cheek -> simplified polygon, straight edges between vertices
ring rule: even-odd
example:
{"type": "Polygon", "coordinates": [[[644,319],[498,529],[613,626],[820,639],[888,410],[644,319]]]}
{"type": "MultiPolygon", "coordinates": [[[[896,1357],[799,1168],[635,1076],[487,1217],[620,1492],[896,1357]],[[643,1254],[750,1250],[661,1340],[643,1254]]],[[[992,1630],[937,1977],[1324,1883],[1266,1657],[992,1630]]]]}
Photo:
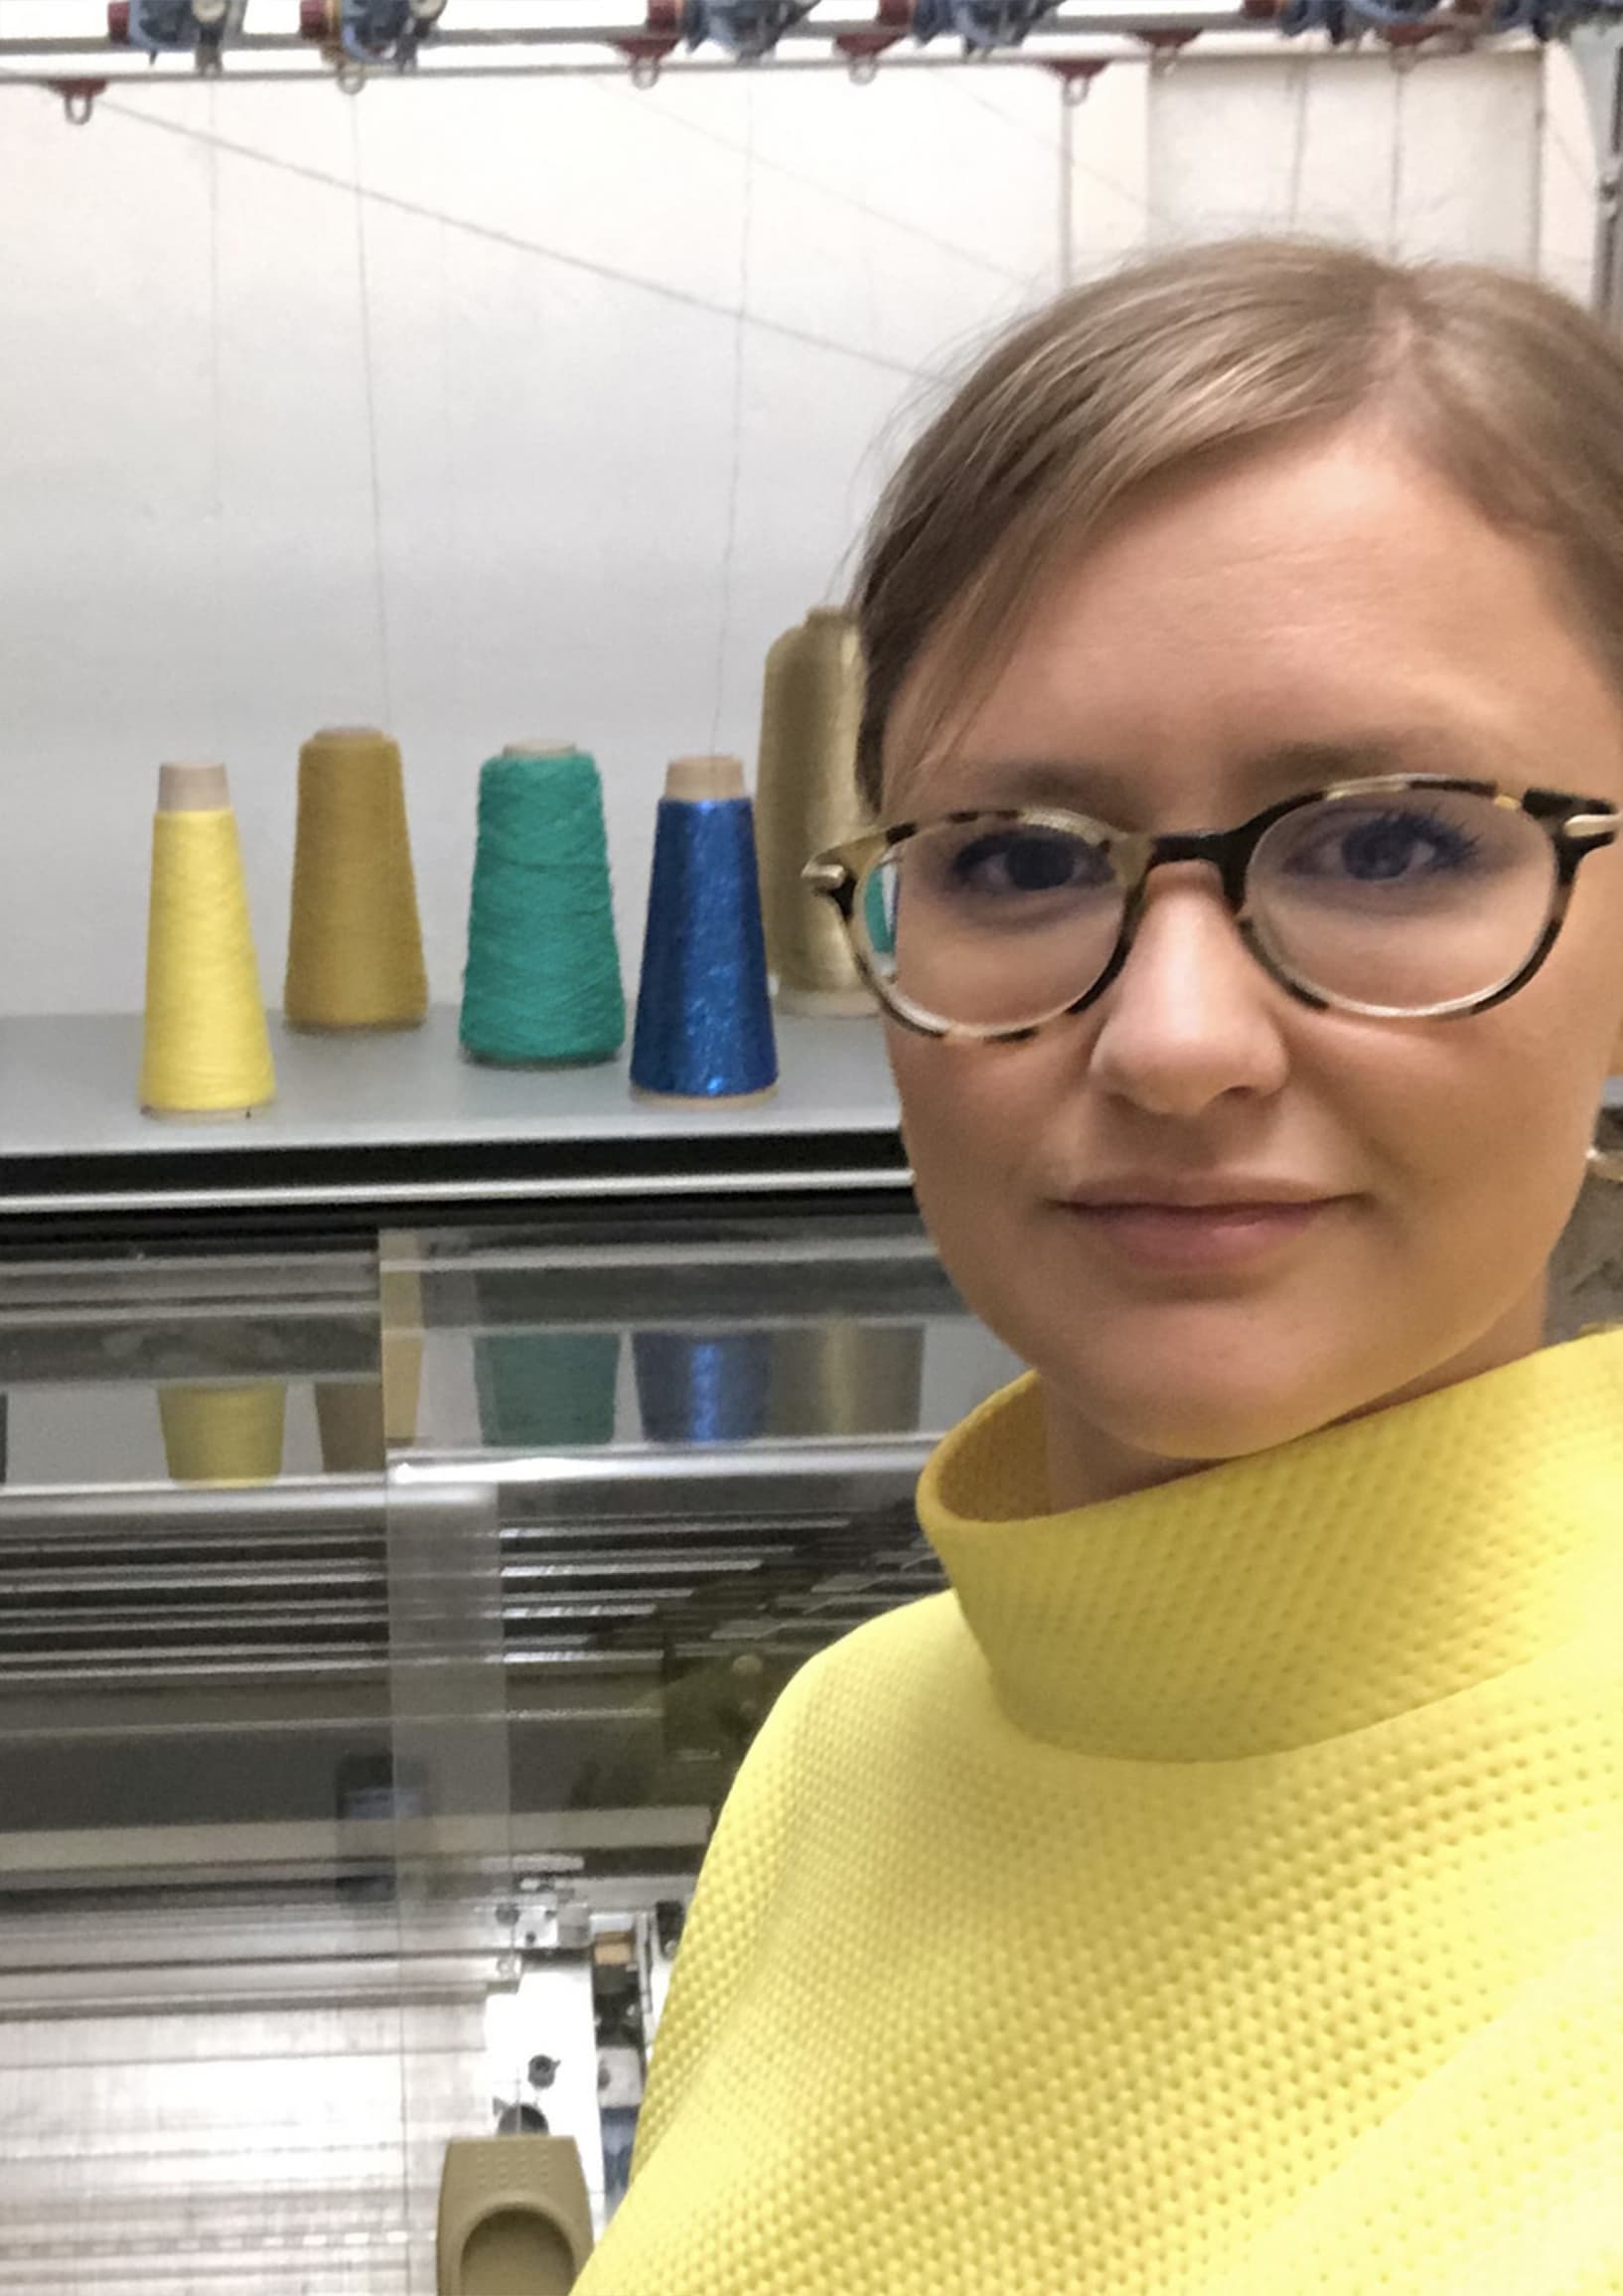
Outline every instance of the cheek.
{"type": "Polygon", "coordinates": [[[1060,1034],[1021,1046],[950,1045],[892,1026],[888,1029],[891,1064],[901,1100],[904,1138],[924,1215],[955,1275],[962,1254],[995,1250],[995,1231],[1032,1199],[1038,1142],[1054,1130],[1056,1112],[1080,1086],[1060,1034]]]}
{"type": "Polygon", "coordinates": [[[1475,1283],[1513,1276],[1526,1283],[1553,1246],[1581,1183],[1584,1154],[1606,1069],[1605,1053],[1565,1006],[1520,999],[1493,1013],[1423,1026],[1404,1041],[1368,1039],[1356,1055],[1298,1079],[1364,1166],[1385,1226],[1399,1230],[1417,1282],[1429,1266],[1443,1280],[1475,1283]]]}

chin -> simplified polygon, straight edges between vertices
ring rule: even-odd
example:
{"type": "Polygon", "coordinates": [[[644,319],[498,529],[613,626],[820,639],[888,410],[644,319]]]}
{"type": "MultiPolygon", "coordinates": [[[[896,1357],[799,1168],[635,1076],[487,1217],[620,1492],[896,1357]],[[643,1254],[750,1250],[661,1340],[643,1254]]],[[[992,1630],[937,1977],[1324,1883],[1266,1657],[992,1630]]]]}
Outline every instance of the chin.
{"type": "Polygon", "coordinates": [[[1118,1390],[1094,1398],[1079,1392],[1075,1381],[1063,1383],[1044,1377],[1045,1389],[1064,1398],[1113,1447],[1168,1464],[1214,1464],[1275,1448],[1368,1407],[1367,1400],[1328,1406],[1320,1397],[1303,1394],[1207,1393],[1185,1390],[1173,1397],[1164,1392],[1122,1393],[1118,1390]]]}
{"type": "Polygon", "coordinates": [[[1212,1464],[1277,1447],[1381,1404],[1417,1374],[1413,1365],[1355,1363],[1337,1351],[1319,1357],[1294,1334],[1269,1345],[1229,1337],[1226,1345],[1173,1344],[1147,1349],[1140,1358],[1117,1346],[1107,1358],[1066,1350],[1030,1356],[1051,1401],[1118,1450],[1173,1464],[1212,1464]]]}

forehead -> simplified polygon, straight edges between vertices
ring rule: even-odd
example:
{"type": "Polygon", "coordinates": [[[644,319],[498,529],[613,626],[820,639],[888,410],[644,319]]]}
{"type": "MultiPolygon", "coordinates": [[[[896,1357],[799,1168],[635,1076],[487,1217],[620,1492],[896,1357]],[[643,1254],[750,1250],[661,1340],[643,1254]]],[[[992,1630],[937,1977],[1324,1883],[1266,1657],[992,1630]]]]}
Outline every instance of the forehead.
{"type": "Polygon", "coordinates": [[[1138,504],[1084,554],[1055,566],[995,663],[967,659],[950,631],[925,651],[903,688],[887,737],[886,813],[1046,796],[1113,807],[1112,818],[1213,820],[1344,772],[1452,771],[1623,792],[1623,713],[1549,556],[1490,524],[1434,472],[1378,431],[1351,432],[1269,453],[1138,504]]]}

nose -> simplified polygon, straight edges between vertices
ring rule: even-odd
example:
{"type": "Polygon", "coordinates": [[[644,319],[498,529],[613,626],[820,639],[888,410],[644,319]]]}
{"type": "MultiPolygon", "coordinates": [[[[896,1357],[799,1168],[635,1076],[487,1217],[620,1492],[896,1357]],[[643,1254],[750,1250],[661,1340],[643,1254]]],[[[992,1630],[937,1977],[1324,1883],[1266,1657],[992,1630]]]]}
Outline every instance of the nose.
{"type": "Polygon", "coordinates": [[[1090,1074],[1104,1089],[1149,1113],[1180,1118],[1197,1117],[1229,1093],[1262,1097],[1280,1089],[1290,1066],[1278,989],[1251,954],[1208,864],[1178,862],[1153,870],[1146,885],[1144,909],[1123,969],[1098,1007],[1099,1023],[1090,1058],[1090,1074]]]}

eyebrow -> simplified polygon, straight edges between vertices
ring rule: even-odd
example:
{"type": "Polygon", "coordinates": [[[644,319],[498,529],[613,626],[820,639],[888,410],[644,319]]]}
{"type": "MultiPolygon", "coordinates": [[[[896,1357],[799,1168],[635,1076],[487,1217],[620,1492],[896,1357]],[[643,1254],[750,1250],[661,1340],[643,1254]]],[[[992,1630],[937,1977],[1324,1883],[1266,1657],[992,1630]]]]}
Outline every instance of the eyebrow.
{"type": "MultiPolygon", "coordinates": [[[[1456,728],[1423,727],[1378,733],[1352,739],[1301,741],[1270,745],[1241,762],[1236,777],[1258,808],[1276,797],[1303,792],[1338,781],[1401,772],[1434,772],[1490,779],[1505,778],[1505,761],[1491,765],[1471,738],[1456,728]]],[[[922,798],[931,781],[937,781],[941,807],[966,804],[1055,806],[1105,818],[1121,827],[1134,826],[1133,816],[1142,809],[1144,775],[1098,762],[1080,758],[1019,761],[970,760],[915,769],[907,778],[922,798]]]]}

